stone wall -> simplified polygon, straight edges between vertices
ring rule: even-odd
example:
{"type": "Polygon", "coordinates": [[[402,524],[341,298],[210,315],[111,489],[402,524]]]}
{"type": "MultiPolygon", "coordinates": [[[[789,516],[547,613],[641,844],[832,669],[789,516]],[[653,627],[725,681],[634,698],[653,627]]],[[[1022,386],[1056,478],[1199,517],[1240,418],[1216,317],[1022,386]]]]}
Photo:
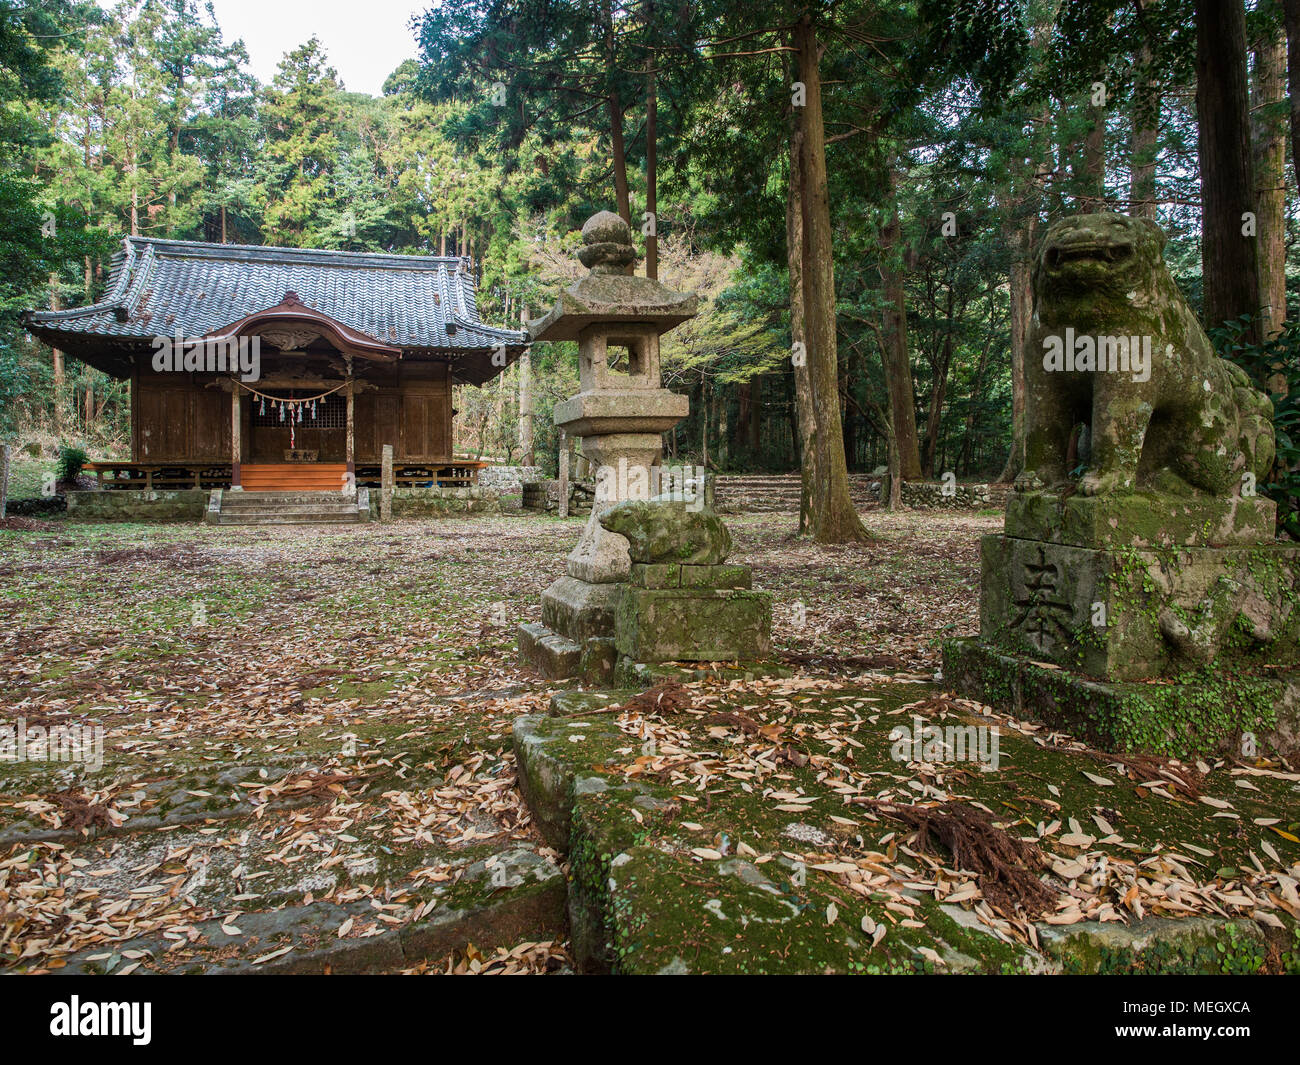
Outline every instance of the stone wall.
{"type": "Polygon", "coordinates": [[[392,513],[395,518],[426,517],[474,513],[501,513],[500,492],[494,488],[479,485],[471,487],[398,487],[393,490],[392,513]]]}
{"type": "Polygon", "coordinates": [[[68,520],[87,522],[198,522],[202,520],[207,508],[210,494],[207,490],[188,489],[167,491],[163,490],[146,491],[140,490],[70,491],[66,493],[68,520]]]}
{"type": "Polygon", "coordinates": [[[521,495],[523,482],[538,481],[542,476],[542,469],[537,466],[511,466],[500,465],[486,467],[480,471],[478,482],[480,487],[496,489],[503,495],[521,495]]]}
{"type": "MultiPolygon", "coordinates": [[[[541,512],[558,512],[559,480],[539,480],[524,483],[521,506],[525,509],[541,512]]],[[[590,514],[595,492],[595,485],[571,480],[569,487],[569,516],[590,514]]]]}
{"type": "Polygon", "coordinates": [[[7,516],[15,516],[40,517],[62,513],[67,510],[67,501],[64,495],[60,494],[47,497],[12,499],[7,501],[7,516]]]}
{"type": "MultiPolygon", "coordinates": [[[[1004,507],[1010,485],[983,483],[968,484],[958,483],[952,486],[946,495],[944,482],[916,481],[912,482],[903,481],[900,494],[903,505],[916,508],[933,508],[967,510],[977,510],[1004,507]]],[[[882,501],[887,500],[889,479],[885,474],[878,484],[871,487],[871,494],[882,501]]]]}

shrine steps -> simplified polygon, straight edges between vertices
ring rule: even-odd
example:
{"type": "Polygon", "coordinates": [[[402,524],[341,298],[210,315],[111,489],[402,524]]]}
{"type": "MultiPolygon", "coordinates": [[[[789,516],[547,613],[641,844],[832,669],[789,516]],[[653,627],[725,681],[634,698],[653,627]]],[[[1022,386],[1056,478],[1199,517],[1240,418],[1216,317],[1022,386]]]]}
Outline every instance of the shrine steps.
{"type": "MultiPolygon", "coordinates": [[[[801,479],[799,474],[719,474],[715,482],[716,506],[723,513],[799,512],[801,479]]],[[[870,494],[869,485],[873,479],[863,474],[849,474],[850,495],[858,510],[869,508],[875,501],[870,494]]]]}
{"type": "Polygon", "coordinates": [[[341,492],[346,484],[347,467],[345,463],[282,463],[278,464],[241,464],[240,479],[242,488],[249,492],[293,492],[314,491],[341,492]]]}
{"type": "Polygon", "coordinates": [[[205,521],[210,524],[225,525],[355,524],[370,521],[369,491],[363,488],[357,491],[356,498],[338,491],[248,491],[216,490],[211,495],[205,521]]]}

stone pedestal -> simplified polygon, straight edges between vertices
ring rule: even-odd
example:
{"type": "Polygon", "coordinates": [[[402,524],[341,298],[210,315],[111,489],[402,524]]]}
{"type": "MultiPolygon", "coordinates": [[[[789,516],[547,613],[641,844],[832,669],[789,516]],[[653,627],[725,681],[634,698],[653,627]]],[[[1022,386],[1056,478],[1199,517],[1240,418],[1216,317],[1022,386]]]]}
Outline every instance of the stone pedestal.
{"type": "Polygon", "coordinates": [[[1277,504],[1262,495],[1215,497],[1200,495],[1174,495],[1151,491],[1139,491],[1126,494],[1094,496],[1048,491],[1013,492],[1007,503],[1004,534],[1011,538],[1107,549],[1250,545],[1273,541],[1277,504]]]}
{"type": "Polygon", "coordinates": [[[1000,648],[1056,664],[1097,679],[1130,680],[1165,677],[1215,661],[1288,665],[1300,661],[1300,611],[1296,605],[1296,566],[1300,559],[1300,547],[1275,544],[1221,548],[1088,548],[996,535],[983,537],[980,619],[981,641],[1000,648]]]}
{"type": "Polygon", "coordinates": [[[1096,497],[1020,492],[1009,501],[1005,534],[985,536],[981,543],[980,637],[944,646],[945,681],[965,694],[1075,731],[1104,746],[1145,748],[1186,755],[1248,733],[1274,751],[1289,750],[1300,735],[1300,688],[1291,688],[1300,657],[1300,547],[1272,540],[1273,502],[1260,498],[1213,499],[1142,494],[1096,497]]]}
{"type": "Polygon", "coordinates": [[[1183,757],[1215,751],[1234,758],[1300,754],[1300,688],[1290,678],[1300,664],[1300,547],[1275,540],[1275,505],[1262,494],[1277,455],[1272,403],[1244,370],[1219,357],[1163,261],[1164,234],[1150,221],[1105,212],[1056,220],[1043,237],[1034,271],[1034,313],[1024,351],[1025,389],[1023,465],[1007,507],[1004,535],[983,541],[980,638],[947,645],[944,670],[956,690],[1072,730],[1111,749],[1143,749],[1183,757]]]}
{"type": "Polygon", "coordinates": [[[724,564],[731,549],[731,537],[720,517],[710,509],[679,502],[655,501],[644,502],[628,501],[608,510],[601,523],[627,540],[631,563],[628,581],[622,585],[614,604],[615,646],[621,659],[645,663],[677,661],[758,661],[770,654],[771,594],[751,591],[752,577],[749,566],[724,564]]]}

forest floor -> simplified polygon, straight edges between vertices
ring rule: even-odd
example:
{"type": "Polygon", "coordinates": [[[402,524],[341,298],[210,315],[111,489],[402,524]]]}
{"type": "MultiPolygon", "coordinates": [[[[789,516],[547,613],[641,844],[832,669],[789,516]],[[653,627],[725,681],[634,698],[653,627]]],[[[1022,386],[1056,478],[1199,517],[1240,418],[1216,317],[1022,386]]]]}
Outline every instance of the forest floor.
{"type": "Polygon", "coordinates": [[[1269,768],[1110,763],[1068,739],[942,695],[934,681],[940,639],[977,630],[978,536],[1000,526],[997,517],[939,513],[865,514],[877,541],[865,547],[819,547],[793,538],[791,514],[730,515],[735,558],[754,566],[754,585],[774,593],[774,654],[785,676],[729,683],[689,680],[662,706],[639,705],[590,718],[589,741],[575,734],[582,721],[546,716],[561,685],[548,684],[517,665],[513,633],[519,621],[539,620],[541,591],[561,573],[580,522],[520,514],[354,527],[99,526],[32,522],[30,528],[0,533],[0,726],[22,719],[29,747],[52,725],[99,724],[105,733],[101,770],[37,760],[0,763],[0,968],[123,971],[373,969],[417,971],[569,972],[573,945],[566,937],[566,858],[548,843],[521,796],[516,758],[520,719],[568,777],[598,767],[613,796],[631,785],[655,813],[650,829],[632,805],[607,806],[589,832],[636,836],[637,853],[683,866],[713,907],[691,909],[692,960],[654,949],[628,955],[625,968],[761,967],[772,952],[763,937],[750,937],[753,951],[717,940],[719,884],[742,881],[759,892],[769,860],[799,869],[797,921],[780,925],[814,953],[785,948],[786,967],[948,967],[982,953],[936,931],[928,940],[916,928],[975,924],[999,947],[977,964],[1034,968],[1041,944],[1033,923],[1012,915],[1020,899],[989,880],[989,870],[935,857],[878,803],[961,799],[1033,841],[1056,888],[1040,902],[1051,924],[1205,915],[1244,920],[1247,960],[1276,970],[1294,963],[1276,935],[1293,936],[1300,844],[1295,841],[1297,777],[1269,768]],[[889,761],[889,727],[912,716],[998,722],[1009,736],[1000,774],[889,761]]]}

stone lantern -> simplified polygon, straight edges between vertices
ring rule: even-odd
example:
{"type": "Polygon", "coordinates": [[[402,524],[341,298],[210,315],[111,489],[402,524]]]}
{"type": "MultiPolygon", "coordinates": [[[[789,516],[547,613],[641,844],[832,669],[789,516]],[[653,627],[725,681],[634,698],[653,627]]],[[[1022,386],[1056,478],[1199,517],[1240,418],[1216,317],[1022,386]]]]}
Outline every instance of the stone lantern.
{"type": "Polygon", "coordinates": [[[600,515],[624,499],[649,499],[662,452],[662,435],[688,414],[689,399],[661,387],[660,335],[697,314],[697,295],[672,291],[655,280],[633,274],[637,255],[627,221],[605,210],[591,217],[582,229],[583,246],[577,256],[589,273],[567,288],[549,313],[530,324],[531,341],[576,340],[580,350],[580,393],[555,406],[554,422],[569,435],[581,438],[583,453],[594,469],[598,488],[591,515],[578,544],[566,560],[566,574],[543,593],[543,631],[520,632],[526,658],[537,659],[528,649],[546,640],[552,666],[542,670],[554,676],[578,671],[554,665],[558,658],[571,665],[582,654],[612,654],[613,620],[612,607],[619,582],[627,581],[631,567],[628,539],[601,526],[600,515]]]}

